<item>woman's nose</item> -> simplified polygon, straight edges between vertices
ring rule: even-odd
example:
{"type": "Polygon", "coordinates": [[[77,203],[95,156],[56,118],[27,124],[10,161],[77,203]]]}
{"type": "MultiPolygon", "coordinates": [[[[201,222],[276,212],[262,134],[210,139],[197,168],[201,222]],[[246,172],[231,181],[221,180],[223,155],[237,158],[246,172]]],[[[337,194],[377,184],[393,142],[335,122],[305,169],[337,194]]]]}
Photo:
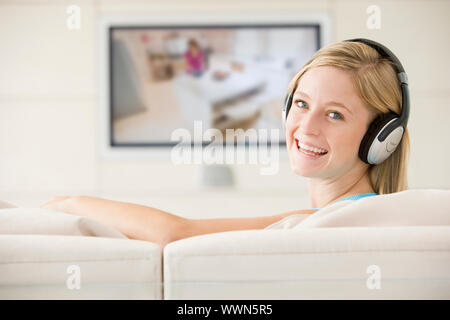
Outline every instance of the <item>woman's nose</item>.
{"type": "Polygon", "coordinates": [[[301,132],[306,135],[308,134],[311,135],[317,135],[320,131],[320,119],[319,115],[314,112],[310,111],[309,111],[302,115],[302,116],[299,123],[299,127],[301,132]]]}

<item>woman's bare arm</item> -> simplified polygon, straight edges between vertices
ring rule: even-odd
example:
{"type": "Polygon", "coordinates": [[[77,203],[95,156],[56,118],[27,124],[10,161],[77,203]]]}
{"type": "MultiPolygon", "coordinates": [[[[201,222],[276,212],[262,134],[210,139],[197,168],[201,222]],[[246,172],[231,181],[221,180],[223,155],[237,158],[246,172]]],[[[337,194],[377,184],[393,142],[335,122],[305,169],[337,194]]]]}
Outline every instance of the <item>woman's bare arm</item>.
{"type": "Polygon", "coordinates": [[[193,234],[188,234],[187,237],[204,234],[220,232],[242,230],[263,229],[276,222],[288,216],[296,214],[311,214],[317,211],[314,210],[299,210],[280,214],[259,217],[239,218],[223,218],[207,219],[191,220],[191,226],[190,230],[193,234]]]}
{"type": "Polygon", "coordinates": [[[78,196],[74,197],[56,197],[40,207],[44,208],[92,218],[112,227],[121,232],[129,238],[154,242],[164,246],[168,243],[177,240],[198,235],[220,232],[240,230],[262,229],[276,222],[289,215],[302,213],[307,214],[315,212],[314,210],[301,210],[269,216],[245,218],[188,219],[146,206],[86,196],[78,196]]]}
{"type": "Polygon", "coordinates": [[[53,210],[91,218],[110,226],[132,239],[150,241],[164,245],[169,242],[173,241],[173,235],[180,234],[183,229],[188,228],[189,220],[151,207],[87,196],[73,196],[71,197],[55,197],[41,206],[40,208],[53,210]]]}

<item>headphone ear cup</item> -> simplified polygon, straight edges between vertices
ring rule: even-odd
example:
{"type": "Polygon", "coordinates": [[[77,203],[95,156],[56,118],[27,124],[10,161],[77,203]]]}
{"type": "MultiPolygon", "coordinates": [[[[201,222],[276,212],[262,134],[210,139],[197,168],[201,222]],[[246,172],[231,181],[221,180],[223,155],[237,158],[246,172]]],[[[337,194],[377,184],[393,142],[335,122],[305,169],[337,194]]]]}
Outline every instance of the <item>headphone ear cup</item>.
{"type": "Polygon", "coordinates": [[[369,127],[360,144],[359,155],[360,159],[366,163],[370,164],[368,161],[368,154],[371,147],[374,141],[380,133],[384,126],[392,120],[399,117],[398,115],[392,112],[388,112],[390,113],[385,113],[380,115],[373,120],[369,127]]]}
{"type": "Polygon", "coordinates": [[[286,96],[284,102],[284,104],[282,112],[282,117],[283,125],[285,125],[288,115],[290,109],[292,104],[293,92],[289,92],[286,96]]]}

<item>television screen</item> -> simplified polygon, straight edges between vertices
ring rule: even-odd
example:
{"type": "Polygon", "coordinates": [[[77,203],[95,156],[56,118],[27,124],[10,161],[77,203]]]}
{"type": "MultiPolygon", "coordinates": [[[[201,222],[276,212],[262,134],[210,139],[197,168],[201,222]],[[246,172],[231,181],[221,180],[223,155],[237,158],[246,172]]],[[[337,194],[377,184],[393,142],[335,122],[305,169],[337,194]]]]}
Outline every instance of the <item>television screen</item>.
{"type": "MultiPolygon", "coordinates": [[[[110,26],[109,31],[109,74],[110,142],[111,146],[173,146],[180,142],[171,139],[173,131],[182,128],[192,133],[192,138],[203,143],[207,140],[197,133],[216,128],[226,140],[226,129],[242,134],[249,130],[278,129],[283,132],[281,112],[289,81],[321,46],[319,24],[290,24],[286,25],[156,26],[110,26]]],[[[284,134],[280,134],[273,143],[285,144],[284,134]]]]}

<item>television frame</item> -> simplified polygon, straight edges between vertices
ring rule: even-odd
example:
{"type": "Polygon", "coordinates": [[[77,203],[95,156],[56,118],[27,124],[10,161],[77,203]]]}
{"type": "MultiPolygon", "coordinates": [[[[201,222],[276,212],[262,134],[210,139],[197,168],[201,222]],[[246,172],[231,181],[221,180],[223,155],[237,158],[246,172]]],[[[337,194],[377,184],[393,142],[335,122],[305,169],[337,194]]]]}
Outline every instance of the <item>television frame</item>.
{"type": "MultiPolygon", "coordinates": [[[[209,27],[228,26],[232,27],[273,26],[286,26],[317,25],[319,29],[319,48],[332,42],[331,21],[330,15],[325,12],[315,12],[294,14],[246,15],[242,14],[229,16],[219,15],[201,15],[191,16],[181,15],[166,15],[162,16],[135,14],[102,16],[99,25],[99,55],[98,59],[99,71],[99,113],[100,131],[98,136],[100,155],[103,159],[129,159],[134,160],[143,159],[166,160],[170,159],[170,151],[174,144],[112,146],[112,117],[110,108],[111,90],[110,59],[111,55],[110,36],[112,28],[169,27],[209,27]]],[[[234,145],[238,153],[240,148],[248,150],[258,146],[247,144],[243,145],[234,145]]],[[[287,152],[280,152],[280,158],[287,157],[287,152]]],[[[278,144],[279,147],[285,148],[285,144],[278,144]]],[[[282,107],[280,105],[280,118],[282,107]]]]}

